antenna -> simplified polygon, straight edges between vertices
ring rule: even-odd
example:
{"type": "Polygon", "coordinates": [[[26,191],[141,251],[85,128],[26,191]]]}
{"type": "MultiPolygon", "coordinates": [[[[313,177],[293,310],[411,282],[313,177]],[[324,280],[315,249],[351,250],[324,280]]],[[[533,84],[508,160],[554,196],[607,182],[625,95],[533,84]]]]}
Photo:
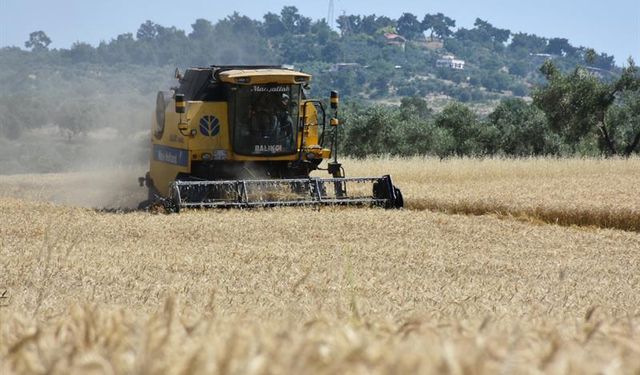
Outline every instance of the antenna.
{"type": "Polygon", "coordinates": [[[335,16],[334,0],[329,0],[328,14],[327,17],[327,23],[332,30],[334,28],[335,16]]]}

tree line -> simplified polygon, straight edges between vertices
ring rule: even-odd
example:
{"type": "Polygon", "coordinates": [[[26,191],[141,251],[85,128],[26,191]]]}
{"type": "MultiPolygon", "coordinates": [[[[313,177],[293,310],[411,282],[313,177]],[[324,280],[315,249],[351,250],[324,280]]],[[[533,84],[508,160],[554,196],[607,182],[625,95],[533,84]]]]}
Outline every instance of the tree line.
{"type": "Polygon", "coordinates": [[[26,56],[17,48],[0,49],[2,55],[21,54],[19,59],[26,64],[36,60],[59,65],[78,64],[168,66],[207,66],[211,64],[292,64],[311,72],[323,83],[328,83],[344,92],[372,99],[390,96],[423,95],[436,92],[448,95],[462,101],[475,101],[495,98],[495,94],[509,92],[517,96],[529,96],[531,86],[544,80],[537,70],[543,58],[553,58],[560,68],[566,70],[588,61],[590,66],[608,72],[618,71],[613,57],[586,47],[575,47],[565,38],[546,38],[496,27],[486,20],[477,18],[472,28],[456,28],[456,21],[442,13],[419,15],[404,13],[397,19],[374,15],[342,15],[337,18],[338,31],[331,29],[325,19],[314,20],[301,14],[295,6],[286,6],[278,13],[269,12],[257,20],[235,13],[214,23],[206,19],[196,19],[189,32],[149,21],[142,23],[136,32],[124,33],[94,46],[80,40],[67,49],[50,50],[51,39],[41,30],[32,32],[25,44],[32,54],[26,56]],[[466,69],[461,72],[436,67],[436,60],[446,54],[453,54],[466,61],[466,69]],[[388,44],[383,35],[396,32],[407,40],[403,48],[388,44]],[[330,69],[332,64],[341,63],[357,63],[358,67],[343,72],[330,69]],[[427,34],[430,39],[437,38],[441,44],[430,49],[427,44],[427,34]]]}
{"type": "Polygon", "coordinates": [[[98,126],[117,127],[125,136],[134,127],[146,129],[155,91],[170,87],[172,68],[218,64],[291,64],[314,75],[311,96],[324,97],[332,89],[338,89],[349,104],[345,112],[345,150],[355,156],[381,153],[398,155],[431,154],[442,156],[458,155],[631,154],[637,151],[640,142],[638,72],[632,60],[623,69],[616,66],[613,57],[586,47],[575,47],[566,38],[546,38],[499,28],[484,20],[477,18],[472,28],[456,28],[456,21],[442,13],[419,15],[404,13],[397,19],[373,15],[343,15],[337,18],[338,30],[332,30],[324,19],[314,20],[299,13],[296,7],[286,6],[278,13],[269,12],[259,21],[236,13],[214,23],[205,19],[195,19],[190,32],[146,21],[134,32],[123,34],[95,46],[79,41],[67,49],[49,49],[52,41],[44,31],[34,31],[25,43],[26,50],[15,47],[0,48],[0,134],[16,139],[27,129],[53,124],[59,125],[70,139],[98,126]],[[436,67],[436,60],[446,54],[452,54],[468,62],[463,71],[436,67]],[[447,95],[452,103],[435,114],[422,98],[429,95],[447,95]],[[499,101],[499,105],[487,116],[478,116],[466,104],[499,101]],[[389,33],[401,35],[406,41],[403,46],[389,44],[384,35],[389,33]],[[400,106],[374,104],[389,98],[402,98],[400,106]],[[338,63],[350,63],[346,69],[339,68],[338,63]],[[435,49],[426,45],[437,40],[435,49]]]}
{"type": "Polygon", "coordinates": [[[516,98],[504,99],[487,117],[480,117],[467,106],[458,102],[449,103],[440,113],[434,113],[428,106],[426,101],[419,97],[404,97],[399,107],[353,105],[347,108],[344,122],[350,125],[344,128],[345,151],[354,157],[363,157],[374,154],[409,155],[436,155],[440,157],[459,156],[528,156],[551,155],[629,156],[640,153],[640,73],[631,59],[628,67],[624,68],[620,77],[607,84],[583,67],[578,67],[565,75],[551,62],[545,63],[540,69],[548,81],[534,91],[532,101],[516,98]]]}

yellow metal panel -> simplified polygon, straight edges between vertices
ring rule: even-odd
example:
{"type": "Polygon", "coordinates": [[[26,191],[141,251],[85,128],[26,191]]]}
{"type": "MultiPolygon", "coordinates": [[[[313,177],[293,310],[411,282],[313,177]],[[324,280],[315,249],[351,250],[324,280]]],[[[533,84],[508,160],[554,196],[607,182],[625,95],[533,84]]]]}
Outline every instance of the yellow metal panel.
{"type": "Polygon", "coordinates": [[[318,145],[319,140],[318,139],[319,130],[318,117],[317,111],[313,103],[309,102],[303,102],[300,112],[301,114],[305,114],[304,122],[305,124],[304,132],[305,140],[305,146],[309,146],[318,145]]]}
{"type": "Polygon", "coordinates": [[[231,152],[231,138],[228,117],[228,107],[226,102],[208,102],[194,101],[189,103],[188,117],[190,130],[195,130],[195,135],[190,140],[190,149],[199,156],[203,152],[213,153],[214,150],[225,150],[229,155],[231,152]]]}
{"type": "Polygon", "coordinates": [[[230,70],[222,72],[219,75],[221,81],[229,83],[241,83],[236,81],[239,79],[249,79],[250,81],[245,84],[266,84],[270,83],[279,84],[298,84],[310,81],[311,75],[295,71],[284,69],[261,69],[259,70],[230,70]],[[296,78],[304,80],[301,82],[296,80],[296,78]]]}
{"type": "Polygon", "coordinates": [[[174,101],[167,106],[164,130],[161,137],[152,136],[152,146],[150,162],[150,176],[159,193],[166,197],[169,193],[169,185],[175,178],[178,173],[190,173],[189,142],[188,138],[179,132],[178,125],[180,121],[180,115],[173,111],[174,105],[174,101]]]}

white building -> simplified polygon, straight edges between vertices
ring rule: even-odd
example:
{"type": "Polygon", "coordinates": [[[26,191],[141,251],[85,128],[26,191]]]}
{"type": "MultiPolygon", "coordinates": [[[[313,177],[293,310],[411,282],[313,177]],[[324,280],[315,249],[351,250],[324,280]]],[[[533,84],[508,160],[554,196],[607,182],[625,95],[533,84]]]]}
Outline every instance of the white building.
{"type": "Polygon", "coordinates": [[[458,70],[462,70],[464,69],[465,61],[463,60],[455,59],[455,55],[445,55],[436,61],[436,67],[441,68],[448,68],[458,70]]]}

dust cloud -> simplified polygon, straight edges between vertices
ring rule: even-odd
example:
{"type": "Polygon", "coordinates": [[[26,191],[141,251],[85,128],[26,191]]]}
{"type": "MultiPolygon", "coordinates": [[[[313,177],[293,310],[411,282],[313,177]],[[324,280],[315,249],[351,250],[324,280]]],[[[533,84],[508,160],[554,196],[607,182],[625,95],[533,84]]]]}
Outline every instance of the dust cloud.
{"type": "Polygon", "coordinates": [[[142,200],[146,199],[146,188],[140,187],[136,178],[144,175],[148,169],[148,159],[150,151],[149,127],[145,131],[139,124],[125,132],[116,128],[102,127],[71,138],[55,126],[48,126],[26,132],[17,140],[0,139],[0,196],[57,203],[67,205],[96,208],[135,208],[142,200]]]}

